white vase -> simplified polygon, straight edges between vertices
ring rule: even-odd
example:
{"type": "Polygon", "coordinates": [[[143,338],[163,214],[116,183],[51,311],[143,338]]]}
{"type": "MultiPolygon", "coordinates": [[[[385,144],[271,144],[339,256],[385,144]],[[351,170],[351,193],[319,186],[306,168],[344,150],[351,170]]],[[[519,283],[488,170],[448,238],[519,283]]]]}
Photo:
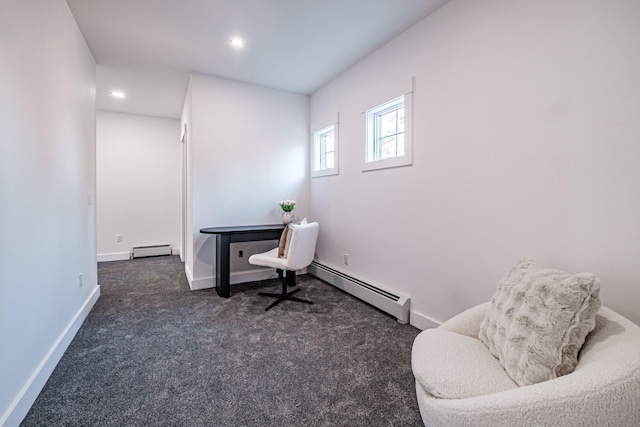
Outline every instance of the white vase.
{"type": "Polygon", "coordinates": [[[283,212],[283,223],[286,225],[294,221],[294,215],[293,211],[287,212],[283,212]]]}

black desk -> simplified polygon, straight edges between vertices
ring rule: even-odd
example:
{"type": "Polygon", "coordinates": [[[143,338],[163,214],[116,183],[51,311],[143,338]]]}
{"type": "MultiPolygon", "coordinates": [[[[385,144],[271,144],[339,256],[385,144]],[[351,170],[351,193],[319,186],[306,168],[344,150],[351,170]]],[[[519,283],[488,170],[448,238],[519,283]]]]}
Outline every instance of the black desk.
{"type": "Polygon", "coordinates": [[[230,296],[230,244],[241,242],[267,240],[275,240],[279,239],[285,227],[282,223],[273,225],[238,226],[228,227],[220,227],[204,228],[200,230],[200,234],[216,234],[216,249],[215,272],[216,279],[215,288],[219,296],[226,298],[230,296]]]}

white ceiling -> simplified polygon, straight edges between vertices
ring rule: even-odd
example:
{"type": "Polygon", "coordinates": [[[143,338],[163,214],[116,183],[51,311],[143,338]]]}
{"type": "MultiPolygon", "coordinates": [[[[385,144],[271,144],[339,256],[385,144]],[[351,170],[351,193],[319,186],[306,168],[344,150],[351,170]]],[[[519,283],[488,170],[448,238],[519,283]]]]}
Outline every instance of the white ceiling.
{"type": "Polygon", "coordinates": [[[97,86],[97,108],[175,118],[179,117],[187,85],[189,72],[193,71],[299,93],[310,94],[437,9],[448,0],[66,0],[98,65],[97,86]],[[236,35],[246,40],[246,46],[241,49],[232,48],[227,41],[236,35]],[[128,92],[125,100],[112,100],[108,94],[116,88],[128,92]]]}

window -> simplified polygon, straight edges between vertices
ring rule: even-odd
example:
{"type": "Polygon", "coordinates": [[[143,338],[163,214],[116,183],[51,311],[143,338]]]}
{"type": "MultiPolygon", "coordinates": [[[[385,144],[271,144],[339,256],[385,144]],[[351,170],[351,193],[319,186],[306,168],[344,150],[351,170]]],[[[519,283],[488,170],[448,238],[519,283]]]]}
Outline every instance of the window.
{"type": "Polygon", "coordinates": [[[334,138],[335,136],[334,127],[333,125],[316,132],[314,137],[316,154],[315,159],[315,171],[322,170],[334,167],[335,161],[335,149],[334,138]]]}
{"type": "Polygon", "coordinates": [[[411,127],[410,118],[412,95],[407,94],[370,109],[366,113],[366,153],[364,171],[369,170],[408,165],[412,164],[411,153],[411,136],[410,131],[411,127]]]}
{"type": "Polygon", "coordinates": [[[313,137],[313,155],[312,164],[313,166],[312,177],[317,177],[321,176],[334,175],[338,173],[337,163],[338,159],[337,155],[338,151],[337,124],[333,124],[314,132],[313,137]]]}
{"type": "Polygon", "coordinates": [[[367,112],[367,121],[370,128],[370,134],[369,146],[367,152],[367,162],[386,159],[404,155],[404,97],[400,97],[372,109],[367,112]]]}

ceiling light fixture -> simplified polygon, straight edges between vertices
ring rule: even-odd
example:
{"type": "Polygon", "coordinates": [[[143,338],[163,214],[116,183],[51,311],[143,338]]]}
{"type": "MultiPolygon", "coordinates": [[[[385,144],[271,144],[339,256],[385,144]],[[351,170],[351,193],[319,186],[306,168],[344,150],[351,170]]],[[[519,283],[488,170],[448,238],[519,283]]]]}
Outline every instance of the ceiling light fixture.
{"type": "Polygon", "coordinates": [[[126,96],[126,94],[124,92],[120,91],[111,91],[111,95],[115,98],[125,98],[126,96]]]}
{"type": "Polygon", "coordinates": [[[234,38],[236,37],[229,39],[229,42],[233,47],[240,48],[245,46],[246,44],[247,43],[243,40],[239,38],[234,38]]]}

